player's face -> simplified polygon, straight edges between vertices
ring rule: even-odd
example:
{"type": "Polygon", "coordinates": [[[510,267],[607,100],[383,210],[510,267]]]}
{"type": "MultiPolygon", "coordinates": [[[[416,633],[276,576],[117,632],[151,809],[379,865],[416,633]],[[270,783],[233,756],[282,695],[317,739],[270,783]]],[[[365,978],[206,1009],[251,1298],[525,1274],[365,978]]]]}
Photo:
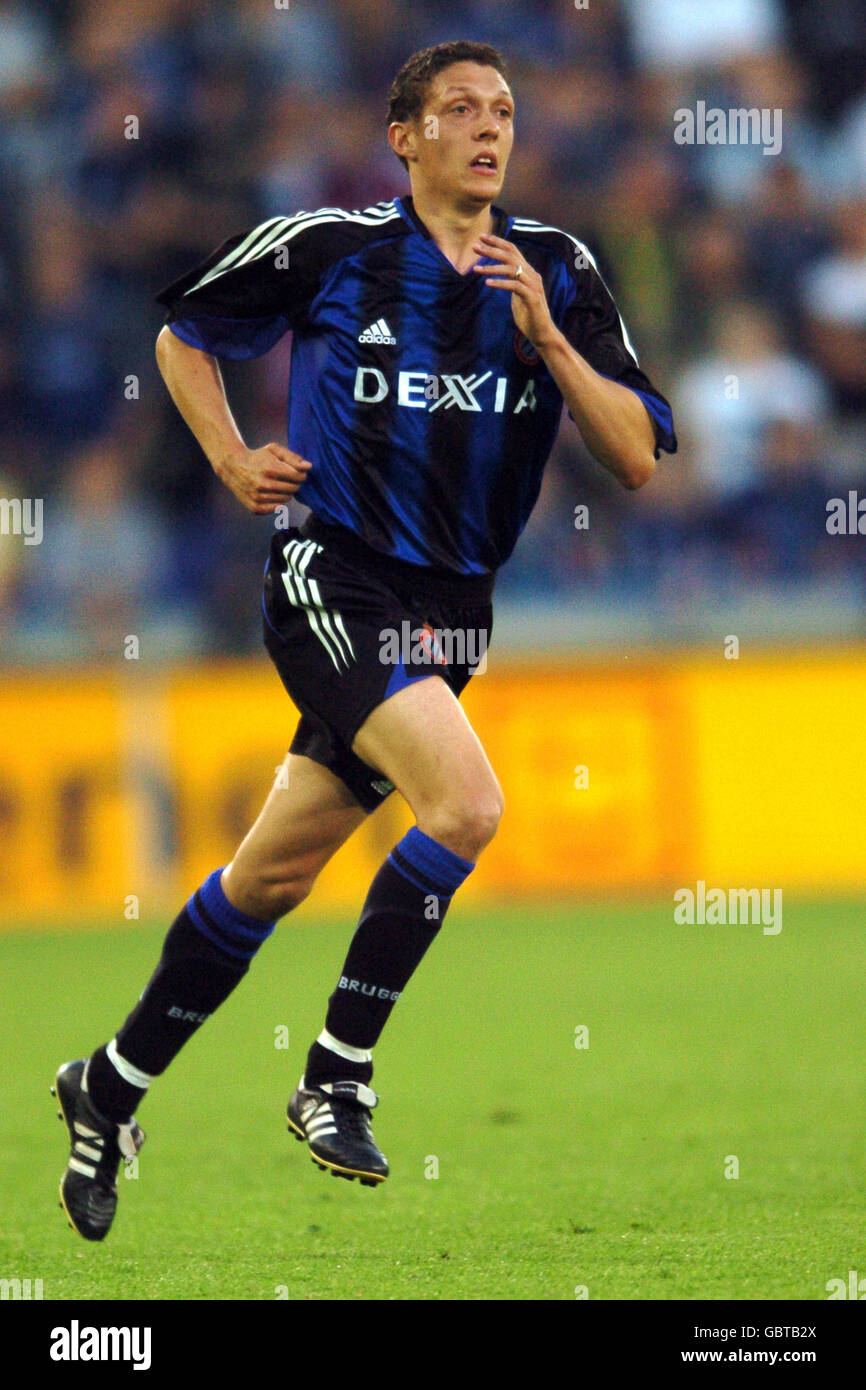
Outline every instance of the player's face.
{"type": "Polygon", "coordinates": [[[494,201],[501,191],[513,142],[514,102],[507,84],[495,68],[468,62],[460,62],[443,69],[432,82],[422,115],[418,121],[414,146],[417,162],[413,167],[429,189],[445,197],[482,206],[494,201]]]}

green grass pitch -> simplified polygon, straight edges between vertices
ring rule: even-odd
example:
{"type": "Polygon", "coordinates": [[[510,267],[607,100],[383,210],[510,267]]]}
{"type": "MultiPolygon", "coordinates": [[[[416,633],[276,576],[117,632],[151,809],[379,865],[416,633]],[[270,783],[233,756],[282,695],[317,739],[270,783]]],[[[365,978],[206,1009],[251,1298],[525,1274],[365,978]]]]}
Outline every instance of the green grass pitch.
{"type": "Polygon", "coordinates": [[[582,1288],[590,1300],[826,1299],[826,1281],[866,1269],[864,1147],[862,904],[787,905],[781,934],[765,937],[760,926],[676,926],[670,903],[454,910],[400,1003],[377,1051],[377,1135],[393,1171],[382,1189],[361,1188],[320,1172],[285,1130],[284,1109],[343,957],[352,922],[285,921],[266,945],[242,987],[191,1042],[140,1109],[147,1136],[136,1180],[120,1179],[120,1208],[106,1243],[89,1246],[69,1230],[55,1193],[67,1152],[48,1089],[59,1062],[85,1054],[117,1028],[151,971],[165,929],[155,925],[0,936],[3,987],[3,1207],[0,1276],[43,1279],[44,1299],[574,1299],[582,1288]]]}

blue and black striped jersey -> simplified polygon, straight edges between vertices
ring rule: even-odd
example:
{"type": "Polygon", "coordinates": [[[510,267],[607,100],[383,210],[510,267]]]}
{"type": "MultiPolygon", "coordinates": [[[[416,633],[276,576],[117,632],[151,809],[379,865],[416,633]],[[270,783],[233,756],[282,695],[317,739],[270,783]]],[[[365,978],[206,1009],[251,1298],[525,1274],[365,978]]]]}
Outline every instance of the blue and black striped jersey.
{"type": "MultiPolygon", "coordinates": [[[[561,417],[563,397],[537,352],[514,326],[510,294],[486,285],[475,272],[457,273],[423,226],[408,196],[357,211],[327,208],[268,221],[230,240],[159,296],[172,331],[185,342],[223,359],[247,359],[266,353],[287,330],[293,333],[287,428],[288,446],[314,465],[297,495],[322,521],[347,527],[378,552],[410,562],[464,574],[492,573],[508,558],[533,508],[561,417]]],[[[561,230],[493,208],[495,234],[511,239],[542,277],[553,319],[571,344],[597,370],[639,394],[654,422],[657,451],[677,449],[670,406],[641,370],[619,313],[587,247],[561,230]]]]}

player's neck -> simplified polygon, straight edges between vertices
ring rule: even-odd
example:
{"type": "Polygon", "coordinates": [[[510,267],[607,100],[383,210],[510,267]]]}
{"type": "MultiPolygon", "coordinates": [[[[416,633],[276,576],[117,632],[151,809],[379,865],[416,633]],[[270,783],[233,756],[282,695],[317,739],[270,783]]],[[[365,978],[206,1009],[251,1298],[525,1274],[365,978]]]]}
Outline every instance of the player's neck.
{"type": "Polygon", "coordinates": [[[489,205],[477,210],[465,210],[449,205],[443,205],[441,201],[427,198],[423,190],[415,189],[412,196],[413,205],[416,213],[441,251],[460,273],[467,271],[478,259],[478,255],[472,248],[480,234],[492,232],[494,219],[489,205]]]}

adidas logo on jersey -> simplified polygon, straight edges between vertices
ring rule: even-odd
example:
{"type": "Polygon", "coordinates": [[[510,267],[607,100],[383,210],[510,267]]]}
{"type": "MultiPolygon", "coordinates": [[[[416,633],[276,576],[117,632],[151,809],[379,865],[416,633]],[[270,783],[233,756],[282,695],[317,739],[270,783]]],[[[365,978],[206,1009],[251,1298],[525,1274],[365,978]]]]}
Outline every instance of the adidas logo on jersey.
{"type": "Polygon", "coordinates": [[[359,335],[358,342],[362,344],[391,345],[396,345],[396,338],[392,335],[389,324],[381,317],[377,322],[373,323],[359,335]]]}

